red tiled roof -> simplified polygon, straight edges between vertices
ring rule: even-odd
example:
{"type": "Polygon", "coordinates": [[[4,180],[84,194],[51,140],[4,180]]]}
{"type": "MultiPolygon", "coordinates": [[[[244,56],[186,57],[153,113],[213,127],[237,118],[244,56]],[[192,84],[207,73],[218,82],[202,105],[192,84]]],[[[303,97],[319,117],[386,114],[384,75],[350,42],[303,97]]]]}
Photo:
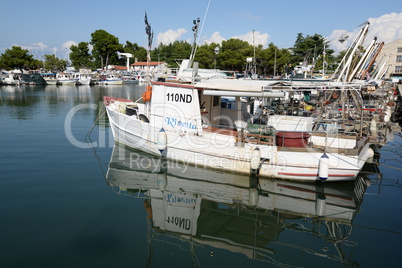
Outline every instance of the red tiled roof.
{"type": "Polygon", "coordinates": [[[117,66],[117,65],[113,67],[113,69],[118,70],[127,70],[127,66],[117,66]]]}
{"type": "MultiPolygon", "coordinates": [[[[147,62],[137,62],[132,64],[130,65],[132,66],[147,66],[147,62]]],[[[156,66],[161,64],[165,62],[149,62],[149,65],[152,66],[156,66]]]]}

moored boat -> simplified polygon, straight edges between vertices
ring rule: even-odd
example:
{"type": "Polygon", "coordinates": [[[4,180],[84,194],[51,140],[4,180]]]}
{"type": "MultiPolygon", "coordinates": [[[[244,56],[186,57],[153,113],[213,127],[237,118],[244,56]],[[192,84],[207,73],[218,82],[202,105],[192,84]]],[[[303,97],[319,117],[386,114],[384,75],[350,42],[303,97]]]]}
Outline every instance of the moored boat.
{"type": "Polygon", "coordinates": [[[122,80],[122,84],[138,84],[139,82],[139,80],[133,75],[123,75],[120,77],[122,80]]]}
{"type": "Polygon", "coordinates": [[[92,79],[90,75],[88,74],[78,73],[74,73],[73,76],[73,78],[78,79],[77,81],[77,85],[88,85],[90,84],[92,79]]]}
{"type": "Polygon", "coordinates": [[[119,77],[115,75],[107,75],[105,76],[101,76],[101,78],[99,82],[100,84],[109,85],[121,85],[123,82],[123,80],[119,77]]]}
{"type": "Polygon", "coordinates": [[[66,73],[57,73],[56,77],[57,79],[57,84],[62,85],[76,85],[78,80],[78,78],[74,78],[73,75],[74,74],[66,73]]]}
{"type": "MultiPolygon", "coordinates": [[[[250,124],[243,119],[253,117],[249,114],[245,116],[244,111],[238,110],[229,111],[221,108],[221,96],[234,96],[240,103],[240,96],[281,97],[285,92],[264,88],[260,82],[249,80],[238,81],[223,79],[225,80],[209,80],[208,83],[187,84],[160,82],[153,82],[143,96],[144,103],[104,96],[104,101],[115,140],[135,149],[198,166],[246,174],[255,173],[262,177],[271,177],[307,181],[314,181],[322,179],[330,181],[341,181],[354,180],[366,161],[373,153],[369,146],[369,138],[355,132],[343,132],[313,131],[312,121],[299,124],[293,129],[276,129],[266,124],[250,124]]],[[[276,120],[286,120],[284,115],[276,120]]]]}
{"type": "Polygon", "coordinates": [[[42,73],[41,75],[45,81],[47,85],[56,85],[58,80],[56,76],[56,73],[42,73]]]}

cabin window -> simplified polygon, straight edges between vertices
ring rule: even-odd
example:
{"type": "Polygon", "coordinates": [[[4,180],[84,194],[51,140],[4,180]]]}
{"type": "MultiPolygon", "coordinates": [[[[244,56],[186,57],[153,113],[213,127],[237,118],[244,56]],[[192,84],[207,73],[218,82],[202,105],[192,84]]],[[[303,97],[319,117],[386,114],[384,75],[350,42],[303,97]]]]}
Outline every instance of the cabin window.
{"type": "Polygon", "coordinates": [[[396,58],[396,62],[402,62],[402,55],[397,55],[396,58]]]}
{"type": "Polygon", "coordinates": [[[220,101],[219,96],[214,96],[213,99],[213,104],[214,108],[215,106],[219,106],[220,105],[220,101]]]}
{"type": "Polygon", "coordinates": [[[402,66],[395,66],[395,73],[402,73],[402,66]]]}
{"type": "Polygon", "coordinates": [[[231,109],[231,103],[223,102],[221,102],[221,108],[224,108],[231,109]]]}

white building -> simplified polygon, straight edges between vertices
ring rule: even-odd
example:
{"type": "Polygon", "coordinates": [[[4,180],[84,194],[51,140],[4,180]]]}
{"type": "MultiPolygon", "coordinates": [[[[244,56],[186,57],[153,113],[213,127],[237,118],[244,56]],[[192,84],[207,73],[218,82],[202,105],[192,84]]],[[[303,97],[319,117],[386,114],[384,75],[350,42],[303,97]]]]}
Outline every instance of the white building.
{"type": "Polygon", "coordinates": [[[381,73],[385,73],[385,79],[393,78],[397,78],[402,79],[402,38],[389,43],[384,45],[376,60],[377,70],[381,73]]]}
{"type": "MultiPolygon", "coordinates": [[[[168,69],[167,64],[166,62],[149,62],[150,72],[151,70],[151,72],[155,70],[156,71],[163,72],[163,70],[167,70],[168,69]]],[[[137,71],[142,71],[142,70],[146,71],[147,69],[147,62],[136,62],[132,64],[131,63],[132,68],[137,71]]]]}

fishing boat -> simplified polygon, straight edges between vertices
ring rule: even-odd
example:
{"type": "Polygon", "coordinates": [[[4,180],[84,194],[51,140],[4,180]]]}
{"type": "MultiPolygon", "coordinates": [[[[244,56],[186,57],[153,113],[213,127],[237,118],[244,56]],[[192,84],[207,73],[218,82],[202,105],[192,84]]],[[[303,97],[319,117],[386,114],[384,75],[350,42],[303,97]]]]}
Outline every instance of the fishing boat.
{"type": "Polygon", "coordinates": [[[355,131],[313,130],[314,122],[306,117],[290,117],[286,115],[276,115],[270,122],[252,122],[248,119],[254,116],[250,113],[246,113],[243,109],[233,110],[221,108],[221,97],[226,96],[234,97],[238,103],[237,107],[241,107],[240,97],[283,97],[286,93],[268,86],[266,81],[215,79],[193,84],[188,84],[161,82],[152,82],[152,86],[148,86],[142,97],[142,102],[104,96],[104,102],[115,140],[135,149],[198,166],[245,174],[255,173],[260,176],[309,181],[323,180],[334,181],[354,180],[366,161],[373,153],[369,146],[369,138],[355,131]]]}

